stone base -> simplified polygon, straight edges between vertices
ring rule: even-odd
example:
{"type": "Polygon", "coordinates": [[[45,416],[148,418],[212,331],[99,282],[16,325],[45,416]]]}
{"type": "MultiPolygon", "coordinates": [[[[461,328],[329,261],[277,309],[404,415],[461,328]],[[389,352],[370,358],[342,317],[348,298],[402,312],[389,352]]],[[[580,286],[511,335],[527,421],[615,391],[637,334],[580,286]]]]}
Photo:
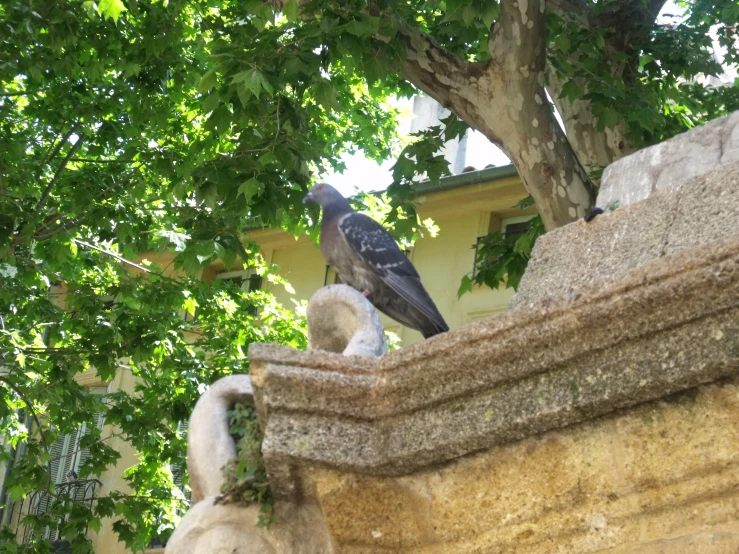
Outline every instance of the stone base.
{"type": "Polygon", "coordinates": [[[739,552],[739,377],[571,427],[496,448],[458,460],[449,466],[397,478],[365,476],[328,469],[303,468],[306,492],[317,500],[337,552],[350,554],[397,552],[542,554],[551,553],[727,554],[739,552]]]}

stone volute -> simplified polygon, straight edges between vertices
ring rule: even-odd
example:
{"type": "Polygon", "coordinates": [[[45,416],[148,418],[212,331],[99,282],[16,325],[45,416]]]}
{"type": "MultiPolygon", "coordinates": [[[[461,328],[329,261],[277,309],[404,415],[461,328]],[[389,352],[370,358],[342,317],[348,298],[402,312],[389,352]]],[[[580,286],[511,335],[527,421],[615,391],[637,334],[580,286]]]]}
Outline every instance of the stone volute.
{"type": "MultiPolygon", "coordinates": [[[[167,554],[202,554],[206,553],[251,554],[311,553],[328,551],[329,540],[316,506],[281,502],[276,507],[279,519],[267,530],[257,527],[259,507],[215,503],[223,483],[223,471],[229,461],[237,457],[236,446],[230,434],[227,413],[236,403],[253,404],[254,400],[250,375],[232,375],[216,382],[199,398],[190,419],[188,429],[188,463],[193,505],[181,521],[166,548],[167,554]]],[[[308,302],[309,350],[333,352],[348,356],[377,357],[388,351],[384,331],[376,311],[363,295],[346,285],[333,285],[319,289],[308,302]]]]}

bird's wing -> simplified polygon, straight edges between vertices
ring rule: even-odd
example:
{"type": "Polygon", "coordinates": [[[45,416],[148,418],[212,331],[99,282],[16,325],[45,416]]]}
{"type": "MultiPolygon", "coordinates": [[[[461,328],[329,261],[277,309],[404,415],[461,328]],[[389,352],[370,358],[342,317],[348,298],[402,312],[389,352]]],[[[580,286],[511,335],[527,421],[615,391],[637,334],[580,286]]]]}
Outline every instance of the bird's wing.
{"type": "Polygon", "coordinates": [[[365,215],[354,212],[342,217],[337,224],[341,235],[360,260],[369,266],[393,290],[422,313],[437,326],[441,329],[447,329],[446,324],[422,284],[415,268],[407,257],[398,247],[392,236],[377,222],[365,215]]]}

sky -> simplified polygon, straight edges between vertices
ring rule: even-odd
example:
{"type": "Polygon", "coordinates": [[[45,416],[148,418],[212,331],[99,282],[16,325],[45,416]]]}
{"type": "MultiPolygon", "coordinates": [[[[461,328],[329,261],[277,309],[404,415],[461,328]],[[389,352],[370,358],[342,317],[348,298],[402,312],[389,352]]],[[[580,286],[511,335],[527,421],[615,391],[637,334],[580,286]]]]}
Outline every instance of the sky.
{"type": "MultiPolygon", "coordinates": [[[[361,152],[353,155],[346,154],[340,158],[346,165],[346,169],[343,173],[325,172],[319,175],[319,180],[331,184],[339,190],[346,196],[353,194],[356,189],[372,191],[383,190],[392,183],[391,168],[396,160],[389,160],[381,164],[366,158],[361,152]]],[[[481,169],[491,163],[497,166],[508,165],[510,161],[501,150],[491,143],[480,132],[471,130],[468,135],[467,152],[465,165],[481,169]]],[[[412,109],[412,100],[403,99],[394,103],[400,111],[399,122],[399,131],[401,136],[407,136],[410,128],[410,122],[414,116],[412,109]]],[[[678,20],[683,11],[671,0],[665,4],[658,19],[662,23],[678,20]]]]}
{"type": "MultiPolygon", "coordinates": [[[[381,164],[366,158],[361,152],[353,155],[345,154],[340,159],[346,163],[346,169],[343,173],[327,172],[319,175],[319,180],[330,184],[339,190],[346,196],[353,194],[356,188],[370,191],[383,190],[392,183],[392,167],[395,162],[394,158],[381,164]]],[[[481,169],[490,163],[498,166],[510,164],[510,160],[501,150],[491,143],[479,131],[469,130],[465,165],[481,169]]],[[[399,132],[401,136],[407,136],[410,129],[410,122],[414,117],[412,110],[412,100],[402,99],[395,104],[400,111],[399,122],[399,132]]]]}

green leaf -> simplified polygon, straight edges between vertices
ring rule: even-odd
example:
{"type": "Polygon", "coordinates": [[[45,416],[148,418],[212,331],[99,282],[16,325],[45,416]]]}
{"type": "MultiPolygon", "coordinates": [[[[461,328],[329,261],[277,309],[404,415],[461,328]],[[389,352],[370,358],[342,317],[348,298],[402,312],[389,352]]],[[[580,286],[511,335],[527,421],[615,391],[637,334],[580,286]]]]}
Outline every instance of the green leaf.
{"type": "Polygon", "coordinates": [[[220,102],[220,97],[218,92],[214,92],[207,97],[202,103],[202,108],[204,113],[206,114],[210,113],[215,110],[218,106],[220,102]]]}
{"type": "Polygon", "coordinates": [[[126,7],[121,0],[100,0],[98,7],[98,13],[102,14],[104,19],[111,18],[115,23],[125,10],[126,12],[126,7]]]}
{"type": "Polygon", "coordinates": [[[275,155],[270,152],[266,152],[266,153],[259,157],[259,163],[263,166],[267,166],[274,163],[276,160],[275,155]]]}
{"type": "Polygon", "coordinates": [[[184,251],[187,245],[187,241],[190,237],[188,234],[176,231],[166,230],[159,230],[154,233],[155,236],[164,238],[169,242],[173,244],[176,252],[184,251]]]}
{"type": "Polygon", "coordinates": [[[477,15],[477,10],[474,6],[470,4],[463,8],[461,13],[462,19],[466,25],[470,25],[474,20],[477,15]]]}
{"type": "Polygon", "coordinates": [[[182,307],[189,315],[194,317],[196,308],[198,304],[194,297],[190,296],[183,301],[182,307]]]}
{"type": "Polygon", "coordinates": [[[203,75],[198,84],[197,89],[199,93],[204,94],[206,93],[217,85],[217,78],[216,67],[213,67],[203,75]]]}
{"type": "Polygon", "coordinates": [[[262,90],[266,91],[269,95],[273,95],[273,89],[272,87],[262,72],[255,68],[239,72],[232,77],[231,84],[237,84],[241,83],[246,86],[247,89],[257,97],[259,97],[262,90]]]}
{"type": "Polygon", "coordinates": [[[256,178],[251,178],[241,184],[238,189],[238,196],[243,194],[247,202],[254,196],[260,194],[264,190],[261,184],[256,178]]]}
{"type": "Polygon", "coordinates": [[[315,97],[319,104],[329,111],[341,111],[341,106],[336,97],[336,91],[330,82],[325,80],[321,80],[316,87],[315,97]]]}
{"type": "Polygon", "coordinates": [[[657,126],[662,123],[662,118],[652,110],[643,107],[630,117],[629,120],[637,122],[640,126],[651,133],[654,133],[657,126]]]}
{"type": "Polygon", "coordinates": [[[577,100],[581,93],[580,87],[576,84],[574,80],[569,80],[563,85],[559,98],[567,98],[571,102],[577,100]]]}
{"type": "Polygon", "coordinates": [[[464,275],[462,279],[459,287],[457,293],[457,299],[461,298],[465,293],[471,292],[473,287],[474,282],[468,275],[464,275]]]}
{"type": "Polygon", "coordinates": [[[289,22],[292,22],[298,19],[299,13],[299,6],[297,0],[288,0],[285,4],[283,8],[283,13],[289,22]]]}
{"type": "Polygon", "coordinates": [[[615,110],[611,108],[606,108],[601,114],[599,120],[599,124],[611,129],[615,128],[616,125],[620,122],[621,118],[620,114],[615,110]]]}

